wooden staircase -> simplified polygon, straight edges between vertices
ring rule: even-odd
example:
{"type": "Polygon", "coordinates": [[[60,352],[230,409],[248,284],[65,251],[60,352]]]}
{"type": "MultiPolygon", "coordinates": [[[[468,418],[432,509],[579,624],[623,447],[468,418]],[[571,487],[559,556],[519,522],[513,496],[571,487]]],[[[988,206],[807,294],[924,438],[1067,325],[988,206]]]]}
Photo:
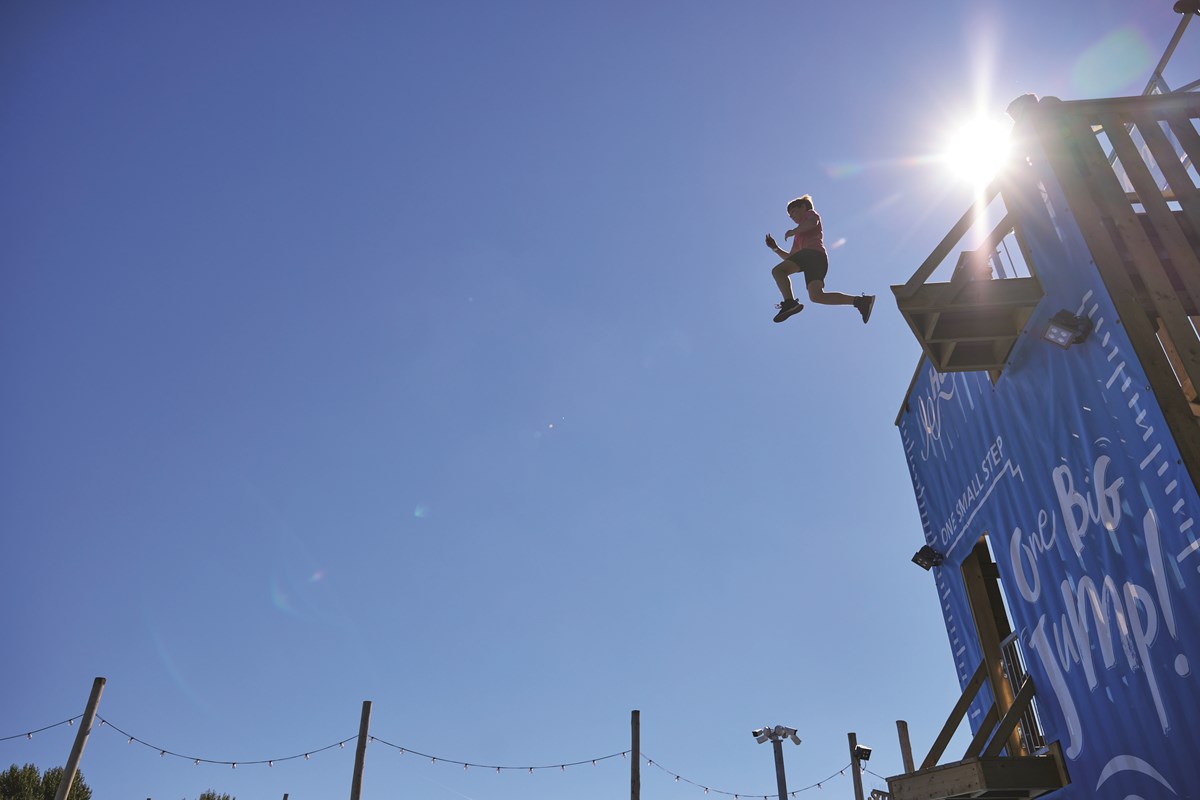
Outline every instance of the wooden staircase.
{"type": "MultiPolygon", "coordinates": [[[[1027,725],[1034,692],[1032,680],[1025,675],[1010,706],[1001,714],[993,703],[961,760],[941,765],[937,764],[987,676],[986,662],[981,662],[921,766],[911,772],[887,778],[890,797],[894,800],[965,800],[969,798],[985,798],[989,800],[1028,800],[1065,787],[1070,782],[1061,750],[1057,741],[1030,754],[1024,743],[1036,739],[1032,731],[1018,735],[1018,728],[1027,725]]],[[[908,752],[908,742],[901,741],[902,749],[908,752]]]]}

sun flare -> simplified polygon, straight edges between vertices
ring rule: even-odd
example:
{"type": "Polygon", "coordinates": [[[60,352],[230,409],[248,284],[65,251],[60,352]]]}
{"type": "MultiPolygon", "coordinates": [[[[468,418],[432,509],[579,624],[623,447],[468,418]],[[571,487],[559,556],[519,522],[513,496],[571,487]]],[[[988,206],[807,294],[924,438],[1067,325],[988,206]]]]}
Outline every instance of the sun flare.
{"type": "Polygon", "coordinates": [[[950,138],[943,157],[946,166],[955,176],[977,188],[983,187],[993,179],[1005,161],[1009,152],[1011,123],[994,118],[979,117],[960,127],[950,138]]]}

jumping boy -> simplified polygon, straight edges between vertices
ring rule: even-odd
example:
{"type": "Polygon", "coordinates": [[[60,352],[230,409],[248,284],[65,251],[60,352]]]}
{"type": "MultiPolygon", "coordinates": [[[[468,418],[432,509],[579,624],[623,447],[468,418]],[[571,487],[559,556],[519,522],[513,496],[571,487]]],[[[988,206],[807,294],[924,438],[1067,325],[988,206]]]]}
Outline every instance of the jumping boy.
{"type": "Polygon", "coordinates": [[[785,253],[777,244],[772,235],[768,233],[765,240],[768,247],[784,259],[772,269],[772,274],[783,297],[783,301],[775,307],[779,309],[773,320],[778,323],[801,311],[805,307],[794,298],[790,277],[794,273],[804,273],[809,299],[815,303],[829,305],[852,305],[860,312],[864,324],[869,321],[875,301],[875,295],[852,296],[824,290],[824,279],[828,271],[828,257],[823,244],[823,234],[820,216],[815,212],[811,196],[806,194],[791,201],[787,207],[787,214],[797,225],[784,236],[793,239],[791,253],[785,253]]]}

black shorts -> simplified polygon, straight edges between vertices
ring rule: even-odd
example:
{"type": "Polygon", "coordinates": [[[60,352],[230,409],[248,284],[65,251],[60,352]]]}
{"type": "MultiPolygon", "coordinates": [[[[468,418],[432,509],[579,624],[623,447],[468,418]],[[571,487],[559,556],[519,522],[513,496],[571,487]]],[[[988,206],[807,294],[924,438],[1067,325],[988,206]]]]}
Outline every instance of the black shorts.
{"type": "Polygon", "coordinates": [[[815,281],[824,281],[828,271],[828,257],[824,251],[812,249],[802,249],[788,256],[787,260],[796,265],[805,274],[805,286],[815,281]]]}

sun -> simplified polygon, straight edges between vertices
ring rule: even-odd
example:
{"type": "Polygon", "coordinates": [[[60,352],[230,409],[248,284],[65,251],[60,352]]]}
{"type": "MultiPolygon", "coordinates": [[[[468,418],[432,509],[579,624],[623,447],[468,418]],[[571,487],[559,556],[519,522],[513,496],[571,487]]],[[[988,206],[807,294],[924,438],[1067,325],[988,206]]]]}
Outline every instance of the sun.
{"type": "Polygon", "coordinates": [[[949,171],[959,179],[979,189],[985,186],[996,176],[1009,155],[1011,122],[996,118],[978,117],[963,125],[950,137],[942,158],[949,171]]]}

